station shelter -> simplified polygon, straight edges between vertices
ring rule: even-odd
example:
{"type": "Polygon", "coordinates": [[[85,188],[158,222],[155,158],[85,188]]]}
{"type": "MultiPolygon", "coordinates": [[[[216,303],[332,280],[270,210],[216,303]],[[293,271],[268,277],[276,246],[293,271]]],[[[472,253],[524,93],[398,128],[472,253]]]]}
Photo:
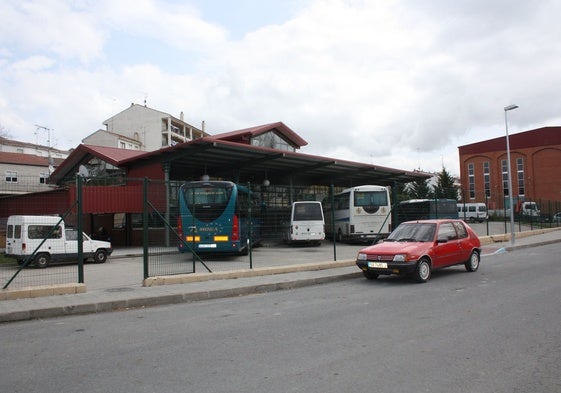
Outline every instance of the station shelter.
{"type": "MultiPolygon", "coordinates": [[[[137,230],[141,225],[143,206],[143,184],[148,180],[155,184],[178,184],[182,182],[205,179],[226,180],[248,185],[259,192],[271,210],[286,208],[294,200],[320,200],[332,190],[341,190],[349,187],[368,184],[387,186],[429,178],[430,174],[301,153],[297,150],[308,143],[282,122],[268,124],[197,139],[149,152],[83,144],[79,145],[50,176],[49,183],[58,185],[54,190],[2,198],[0,205],[0,218],[16,214],[59,214],[71,208],[77,193],[77,177],[81,178],[85,186],[81,210],[84,214],[84,231],[94,234],[100,229],[107,233],[114,246],[137,246],[142,244],[142,238],[137,230]]],[[[152,201],[161,206],[172,203],[176,189],[163,187],[152,187],[152,201]]]]}

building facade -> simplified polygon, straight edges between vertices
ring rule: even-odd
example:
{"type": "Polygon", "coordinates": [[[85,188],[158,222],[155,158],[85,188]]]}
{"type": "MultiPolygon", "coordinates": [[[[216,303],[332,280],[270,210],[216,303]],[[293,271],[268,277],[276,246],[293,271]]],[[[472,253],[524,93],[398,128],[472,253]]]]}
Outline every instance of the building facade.
{"type": "Polygon", "coordinates": [[[12,140],[0,136],[0,173],[2,176],[0,180],[0,195],[18,195],[33,192],[45,191],[54,187],[48,184],[48,179],[50,175],[63,160],[69,156],[70,152],[40,145],[12,140]]]}
{"type": "Polygon", "coordinates": [[[148,152],[190,141],[208,135],[204,131],[185,122],[182,114],[177,118],[167,113],[133,103],[130,107],[106,120],[102,123],[106,126],[105,133],[99,131],[84,139],[83,143],[87,144],[125,149],[136,149],[148,152]]]}
{"type": "Polygon", "coordinates": [[[98,146],[113,147],[123,149],[133,150],[144,151],[143,143],[138,140],[135,140],[119,134],[100,129],[82,140],[82,143],[89,145],[98,146]]]}
{"type": "MultiPolygon", "coordinates": [[[[534,201],[541,202],[542,211],[546,210],[547,204],[561,201],[561,127],[545,127],[510,135],[509,140],[511,161],[510,166],[512,180],[513,200],[515,207],[526,201],[534,201]]],[[[480,202],[487,203],[490,210],[502,210],[510,208],[509,203],[508,170],[506,144],[506,137],[500,137],[459,147],[462,200],[466,202],[480,202]]]]}

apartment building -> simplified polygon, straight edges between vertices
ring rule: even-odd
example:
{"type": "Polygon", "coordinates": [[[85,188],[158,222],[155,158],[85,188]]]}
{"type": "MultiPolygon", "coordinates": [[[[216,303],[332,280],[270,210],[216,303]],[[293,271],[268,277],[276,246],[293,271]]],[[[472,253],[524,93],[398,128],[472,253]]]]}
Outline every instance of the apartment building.
{"type": "Polygon", "coordinates": [[[48,177],[56,168],[71,152],[31,143],[22,142],[0,137],[0,172],[3,176],[0,180],[0,195],[16,195],[34,192],[46,191],[52,188],[48,183],[48,177]]]}
{"type": "Polygon", "coordinates": [[[204,130],[193,126],[184,121],[183,112],[177,118],[168,113],[153,109],[146,106],[132,103],[130,107],[104,121],[106,129],[97,131],[83,140],[83,144],[112,147],[145,151],[153,151],[180,143],[186,142],[209,135],[204,130]]]}

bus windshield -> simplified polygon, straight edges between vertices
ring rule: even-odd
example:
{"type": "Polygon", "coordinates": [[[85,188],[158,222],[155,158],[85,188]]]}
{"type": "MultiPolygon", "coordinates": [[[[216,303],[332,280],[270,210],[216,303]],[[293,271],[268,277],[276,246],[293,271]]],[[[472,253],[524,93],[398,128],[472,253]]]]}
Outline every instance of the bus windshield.
{"type": "Polygon", "coordinates": [[[388,204],[387,192],[385,191],[356,191],[354,194],[354,207],[362,207],[366,212],[371,213],[375,213],[382,206],[387,206],[388,204]]]}
{"type": "Polygon", "coordinates": [[[215,220],[220,217],[228,205],[231,197],[233,188],[232,185],[226,184],[206,184],[202,185],[196,185],[192,187],[184,187],[184,195],[187,206],[195,218],[203,222],[210,222],[215,220]]]}
{"type": "Polygon", "coordinates": [[[321,204],[317,203],[308,203],[302,202],[304,203],[298,203],[294,205],[293,221],[323,221],[323,215],[322,211],[321,204]]]}

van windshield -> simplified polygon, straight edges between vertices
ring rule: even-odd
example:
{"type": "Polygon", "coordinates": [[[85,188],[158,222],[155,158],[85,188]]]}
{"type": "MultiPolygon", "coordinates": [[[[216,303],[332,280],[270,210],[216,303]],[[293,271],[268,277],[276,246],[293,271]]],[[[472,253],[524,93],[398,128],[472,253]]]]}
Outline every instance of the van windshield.
{"type": "Polygon", "coordinates": [[[293,221],[322,221],[323,219],[322,211],[320,203],[299,203],[294,206],[293,221]]]}

